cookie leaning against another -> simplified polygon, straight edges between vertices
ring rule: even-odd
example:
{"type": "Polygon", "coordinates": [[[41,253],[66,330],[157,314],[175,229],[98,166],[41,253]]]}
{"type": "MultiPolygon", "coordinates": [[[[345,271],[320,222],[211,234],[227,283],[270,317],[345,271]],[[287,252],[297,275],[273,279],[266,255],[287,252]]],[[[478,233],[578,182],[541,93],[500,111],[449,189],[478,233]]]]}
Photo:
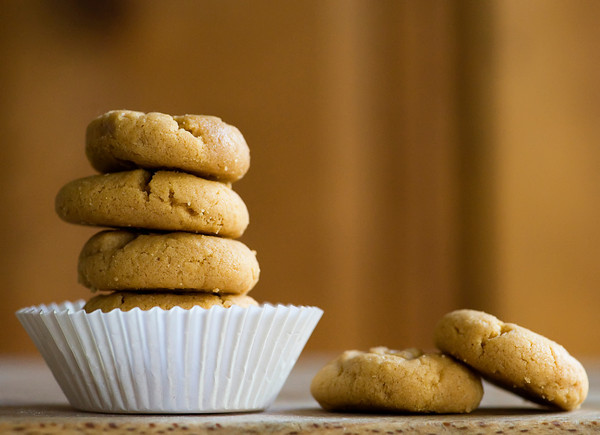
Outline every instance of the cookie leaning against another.
{"type": "Polygon", "coordinates": [[[196,306],[207,309],[217,305],[226,308],[234,306],[239,306],[245,308],[251,306],[258,306],[258,302],[251,297],[246,295],[237,295],[225,294],[221,295],[209,293],[189,291],[185,292],[137,292],[118,291],[108,294],[100,294],[88,300],[83,309],[88,313],[98,310],[105,312],[109,312],[116,308],[125,311],[137,308],[145,311],[155,307],[167,310],[177,306],[186,309],[190,309],[196,306]]]}
{"type": "Polygon", "coordinates": [[[244,176],[250,166],[250,154],[245,139],[237,128],[227,124],[217,117],[200,115],[173,116],[157,112],[147,113],[125,110],[115,110],[106,113],[95,119],[88,125],[86,133],[86,154],[92,166],[100,172],[115,172],[137,168],[156,169],[171,169],[180,170],[206,178],[232,182],[238,180],[244,176]]]}
{"type": "Polygon", "coordinates": [[[84,246],[80,254],[78,269],[80,283],[89,288],[101,290],[141,290],[162,289],[195,290],[217,293],[244,294],[251,290],[258,281],[260,271],[255,252],[239,241],[224,238],[180,232],[161,234],[147,234],[118,230],[101,232],[93,236],[84,246]]]}
{"type": "Polygon", "coordinates": [[[435,328],[435,341],[438,348],[464,362],[479,372],[488,380],[521,396],[534,402],[567,410],[575,409],[584,401],[588,391],[588,379],[584,367],[561,346],[553,341],[518,325],[503,322],[491,315],[480,311],[468,310],[459,310],[446,314],[435,328]]]}
{"type": "Polygon", "coordinates": [[[228,186],[219,182],[206,180],[190,174],[168,171],[151,172],[141,169],[136,170],[91,176],[72,181],[64,186],[58,193],[55,203],[56,212],[64,220],[71,223],[116,227],[129,227],[170,231],[187,231],[236,238],[242,235],[249,223],[248,211],[242,199],[228,186]]]}
{"type": "Polygon", "coordinates": [[[311,384],[311,394],[324,409],[334,411],[452,413],[461,413],[473,411],[479,404],[483,394],[481,379],[468,368],[451,357],[439,354],[426,354],[416,349],[393,351],[380,346],[367,352],[355,351],[347,351],[321,369],[314,378],[311,384]]]}

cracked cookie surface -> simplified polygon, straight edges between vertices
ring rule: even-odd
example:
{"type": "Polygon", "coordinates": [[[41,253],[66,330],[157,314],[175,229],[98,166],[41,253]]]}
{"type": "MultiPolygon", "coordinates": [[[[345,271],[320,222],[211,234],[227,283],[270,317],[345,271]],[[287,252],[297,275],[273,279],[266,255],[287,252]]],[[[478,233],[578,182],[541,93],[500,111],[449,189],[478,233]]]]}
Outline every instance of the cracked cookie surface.
{"type": "Polygon", "coordinates": [[[219,237],[181,232],[160,234],[154,233],[147,234],[120,230],[101,231],[89,239],[80,253],[78,267],[79,282],[92,290],[144,290],[155,289],[192,290],[216,293],[244,294],[251,290],[258,281],[260,271],[255,252],[239,241],[219,237]]]}
{"type": "Polygon", "coordinates": [[[118,291],[107,294],[100,294],[93,297],[85,303],[84,310],[89,313],[98,310],[105,312],[109,312],[115,309],[119,309],[123,311],[128,311],[134,308],[138,308],[142,310],[149,310],[155,307],[168,310],[176,306],[186,309],[190,309],[195,306],[207,309],[217,305],[225,308],[229,308],[235,305],[245,308],[251,306],[258,306],[258,303],[251,297],[246,295],[218,294],[191,291],[183,292],[138,292],[118,291]]]}
{"type": "Polygon", "coordinates": [[[468,368],[447,355],[423,352],[417,349],[408,349],[401,351],[393,351],[381,346],[365,352],[353,350],[345,352],[321,369],[313,379],[311,385],[311,394],[324,409],[334,411],[379,412],[463,413],[472,411],[479,405],[483,392],[480,378],[468,368]]]}
{"type": "Polygon", "coordinates": [[[440,320],[435,329],[435,341],[438,348],[464,362],[482,374],[486,379],[527,399],[537,403],[566,410],[575,409],[584,401],[588,391],[588,378],[582,365],[559,344],[530,330],[511,323],[505,323],[493,316],[484,312],[472,310],[458,310],[447,314],[440,320]]]}
{"type": "Polygon", "coordinates": [[[147,113],[125,110],[115,110],[106,113],[93,120],[88,126],[86,132],[86,154],[92,166],[100,172],[114,172],[133,169],[138,167],[149,169],[175,169],[212,179],[232,182],[238,180],[244,176],[250,166],[250,151],[243,136],[238,129],[213,116],[195,115],[172,116],[156,112],[147,113]]]}
{"type": "Polygon", "coordinates": [[[170,231],[186,231],[234,238],[241,237],[249,222],[249,215],[246,206],[237,193],[224,183],[206,180],[190,174],[168,171],[150,172],[142,169],[100,175],[96,175],[72,181],[63,187],[56,197],[55,208],[58,215],[64,220],[71,223],[113,227],[128,227],[170,231]]]}

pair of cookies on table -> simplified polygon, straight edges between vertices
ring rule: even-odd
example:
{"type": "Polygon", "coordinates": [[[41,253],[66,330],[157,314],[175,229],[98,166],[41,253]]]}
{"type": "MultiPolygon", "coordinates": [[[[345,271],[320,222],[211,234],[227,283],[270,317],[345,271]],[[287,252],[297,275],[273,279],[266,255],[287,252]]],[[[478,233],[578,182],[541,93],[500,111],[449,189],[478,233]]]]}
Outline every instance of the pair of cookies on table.
{"type": "Polygon", "coordinates": [[[386,348],[373,348],[369,352],[347,351],[319,371],[311,383],[311,392],[320,405],[327,410],[358,411],[453,413],[470,412],[478,407],[483,395],[483,390],[480,375],[489,381],[536,403],[562,410],[574,410],[585,400],[588,390],[588,377],[582,365],[557,343],[518,325],[503,322],[488,313],[471,310],[459,310],[447,314],[440,320],[435,329],[435,344],[443,353],[424,353],[416,349],[393,351],[386,348]]]}
{"type": "Polygon", "coordinates": [[[147,113],[119,110],[109,112],[91,121],[86,132],[86,154],[92,166],[102,174],[75,180],[64,186],[56,197],[56,211],[63,220],[71,223],[116,228],[98,233],[85,244],[79,257],[78,271],[79,281],[92,290],[113,291],[93,298],[86,304],[85,311],[160,307],[167,309],[171,307],[257,305],[256,300],[246,295],[258,281],[260,271],[255,252],[235,239],[243,234],[249,222],[248,211],[243,201],[231,187],[231,183],[241,179],[249,168],[250,158],[248,146],[239,130],[215,117],[195,115],[173,116],[160,113],[147,113]]]}

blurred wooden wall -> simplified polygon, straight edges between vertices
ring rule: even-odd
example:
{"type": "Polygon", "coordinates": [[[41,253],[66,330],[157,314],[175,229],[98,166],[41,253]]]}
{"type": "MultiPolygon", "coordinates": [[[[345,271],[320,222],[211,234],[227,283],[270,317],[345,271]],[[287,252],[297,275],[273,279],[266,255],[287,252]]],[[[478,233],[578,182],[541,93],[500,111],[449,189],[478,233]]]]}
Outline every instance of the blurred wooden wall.
{"type": "Polygon", "coordinates": [[[2,253],[0,260],[0,352],[30,352],[34,349],[12,313],[21,306],[90,296],[76,281],[76,261],[81,246],[96,230],[62,223],[53,212],[54,194],[69,180],[93,173],[83,154],[84,127],[94,117],[112,108],[216,115],[239,127],[252,149],[251,171],[235,187],[249,207],[252,222],[242,240],[258,252],[262,278],[251,295],[262,301],[320,305],[326,312],[307,349],[336,351],[380,345],[432,347],[431,333],[436,320],[446,311],[463,306],[482,308],[544,332],[580,354],[599,353],[600,346],[583,338],[596,323],[598,238],[598,128],[597,59],[591,55],[600,32],[595,26],[598,7],[590,3],[544,2],[485,2],[253,1],[145,2],[1,1],[0,32],[1,147],[2,253]]]}
{"type": "Polygon", "coordinates": [[[600,81],[600,58],[597,53],[600,36],[600,4],[592,1],[570,2],[561,0],[524,2],[509,0],[492,2],[460,2],[458,45],[465,49],[459,65],[460,145],[461,235],[460,278],[464,305],[473,305],[541,333],[559,342],[576,355],[600,355],[600,272],[600,81]]]}
{"type": "Polygon", "coordinates": [[[560,1],[527,3],[514,1],[498,3],[494,12],[497,31],[496,42],[494,93],[494,154],[497,189],[496,202],[497,309],[539,331],[582,354],[600,354],[600,59],[598,52],[600,41],[600,3],[591,1],[575,2],[560,1]]]}

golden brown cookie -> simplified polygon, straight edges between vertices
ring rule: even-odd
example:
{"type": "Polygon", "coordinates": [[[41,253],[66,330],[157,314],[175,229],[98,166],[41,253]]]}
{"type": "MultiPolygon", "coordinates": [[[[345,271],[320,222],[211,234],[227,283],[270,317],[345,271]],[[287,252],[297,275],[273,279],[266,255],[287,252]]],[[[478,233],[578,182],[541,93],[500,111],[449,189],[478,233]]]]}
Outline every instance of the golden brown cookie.
{"type": "Polygon", "coordinates": [[[84,310],[89,313],[98,310],[105,312],[109,312],[115,309],[119,309],[123,311],[128,311],[134,308],[139,308],[142,310],[150,310],[151,308],[158,307],[165,310],[178,306],[184,309],[190,309],[195,306],[207,309],[217,305],[226,308],[236,305],[245,308],[251,306],[258,306],[258,303],[251,297],[246,295],[216,294],[211,293],[190,291],[186,292],[175,292],[171,291],[165,292],[156,291],[152,292],[136,292],[119,291],[106,294],[100,294],[93,297],[85,303],[84,310]]]}
{"type": "Polygon", "coordinates": [[[210,181],[185,173],[166,171],[151,172],[141,169],[87,177],[70,182],[61,189],[56,197],[55,206],[58,215],[67,222],[91,225],[117,227],[134,227],[147,229],[171,231],[188,231],[234,238],[241,236],[248,225],[249,219],[247,208],[241,198],[228,186],[220,182],[210,181]]]}
{"type": "Polygon", "coordinates": [[[255,253],[239,241],[224,238],[180,232],[161,234],[144,234],[119,230],[101,232],[92,237],[84,246],[79,257],[79,281],[85,286],[94,290],[133,290],[158,289],[196,290],[217,293],[245,294],[253,288],[259,278],[259,267],[255,253]]]}
{"type": "Polygon", "coordinates": [[[503,322],[491,315],[484,312],[471,310],[458,310],[445,315],[436,326],[435,341],[438,348],[464,362],[482,374],[485,378],[534,402],[567,410],[575,409],[584,401],[588,391],[588,379],[584,367],[560,345],[538,334],[517,325],[503,322]]]}
{"type": "Polygon", "coordinates": [[[150,169],[174,169],[217,180],[233,182],[242,178],[249,168],[250,160],[249,149],[242,135],[238,129],[213,116],[195,115],[172,116],[156,112],[146,113],[124,110],[115,110],[106,113],[92,121],[86,129],[86,153],[92,166],[100,172],[114,172],[133,169],[138,167],[150,169]]]}
{"type": "Polygon", "coordinates": [[[464,365],[445,355],[429,353],[424,353],[417,349],[408,349],[401,351],[393,351],[380,346],[367,352],[355,351],[347,351],[321,369],[314,378],[311,384],[311,393],[324,409],[333,411],[451,413],[469,412],[478,407],[483,394],[483,390],[480,378],[464,365]]]}

